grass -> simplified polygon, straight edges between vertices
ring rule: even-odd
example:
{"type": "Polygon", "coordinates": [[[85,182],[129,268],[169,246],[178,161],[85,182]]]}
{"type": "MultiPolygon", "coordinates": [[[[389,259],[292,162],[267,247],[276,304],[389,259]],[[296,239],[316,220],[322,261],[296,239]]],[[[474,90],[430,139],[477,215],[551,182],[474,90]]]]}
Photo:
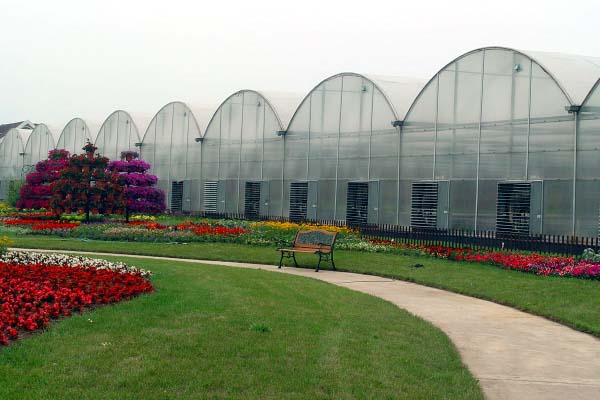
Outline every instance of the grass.
{"type": "MultiPolygon", "coordinates": [[[[498,268],[481,264],[443,260],[425,257],[343,251],[335,251],[336,264],[340,270],[383,276],[414,282],[500,303],[557,321],[581,331],[600,337],[600,282],[573,278],[546,277],[498,268]],[[424,268],[412,268],[417,263],[423,264],[424,268]]],[[[182,245],[122,242],[83,241],[44,236],[21,235],[12,237],[17,246],[50,249],[110,252],[227,261],[235,261],[270,264],[278,264],[279,255],[273,248],[214,243],[197,243],[182,245]]],[[[301,255],[297,258],[303,266],[315,267],[317,257],[301,255]]]]}
{"type": "Polygon", "coordinates": [[[177,398],[220,399],[354,399],[384,399],[388,398],[423,399],[481,399],[482,395],[476,381],[464,366],[449,339],[435,327],[380,299],[314,280],[256,270],[226,268],[170,261],[119,258],[118,259],[153,271],[156,293],[116,305],[104,307],[54,323],[46,333],[34,335],[0,351],[0,398],[73,399],[173,399],[177,398]]]}

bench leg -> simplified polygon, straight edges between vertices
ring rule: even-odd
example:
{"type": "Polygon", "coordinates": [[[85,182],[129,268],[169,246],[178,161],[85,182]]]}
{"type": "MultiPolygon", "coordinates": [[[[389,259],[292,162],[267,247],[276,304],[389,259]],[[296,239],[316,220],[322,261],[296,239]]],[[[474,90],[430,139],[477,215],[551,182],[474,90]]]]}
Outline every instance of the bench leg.
{"type": "Polygon", "coordinates": [[[330,255],[331,263],[334,271],[336,270],[333,256],[333,252],[331,252],[330,255]]]}
{"type": "Polygon", "coordinates": [[[298,267],[297,261],[296,260],[295,253],[292,253],[292,257],[296,268],[297,267],[298,267]]]}
{"type": "Polygon", "coordinates": [[[284,254],[285,253],[281,252],[281,255],[278,268],[280,269],[282,268],[282,264],[284,256],[284,254]]]}
{"type": "Polygon", "coordinates": [[[316,269],[315,273],[316,272],[319,272],[321,262],[322,258],[322,254],[320,252],[319,254],[319,258],[318,263],[316,269]]]}

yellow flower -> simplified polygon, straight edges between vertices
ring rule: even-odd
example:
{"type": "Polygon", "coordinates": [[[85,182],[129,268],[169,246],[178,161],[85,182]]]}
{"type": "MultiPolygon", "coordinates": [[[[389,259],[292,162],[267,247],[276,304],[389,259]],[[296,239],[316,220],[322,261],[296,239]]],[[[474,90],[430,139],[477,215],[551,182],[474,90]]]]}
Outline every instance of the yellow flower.
{"type": "Polygon", "coordinates": [[[0,237],[0,248],[5,248],[10,246],[14,244],[14,242],[7,236],[4,236],[0,237]]]}
{"type": "Polygon", "coordinates": [[[343,233],[350,233],[355,231],[345,226],[336,226],[305,222],[301,223],[287,222],[265,221],[263,222],[255,222],[250,225],[253,227],[265,227],[278,229],[283,230],[306,230],[319,229],[336,232],[343,233]]]}

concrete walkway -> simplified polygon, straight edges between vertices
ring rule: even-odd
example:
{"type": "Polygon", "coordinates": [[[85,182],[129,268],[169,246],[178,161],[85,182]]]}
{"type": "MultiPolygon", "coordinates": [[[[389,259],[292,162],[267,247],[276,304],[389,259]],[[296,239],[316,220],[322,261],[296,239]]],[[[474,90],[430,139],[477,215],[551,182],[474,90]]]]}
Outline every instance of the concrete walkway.
{"type": "MultiPolygon", "coordinates": [[[[420,285],[373,276],[342,272],[322,271],[318,273],[308,269],[285,268],[278,270],[275,266],[216,261],[211,261],[117,254],[50,250],[57,252],[167,260],[266,270],[317,279],[382,298],[430,322],[444,331],[456,346],[465,364],[478,380],[487,398],[492,399],[517,399],[600,400],[600,340],[543,318],[490,302],[420,285]]],[[[47,250],[15,249],[43,252],[47,250]]]]}

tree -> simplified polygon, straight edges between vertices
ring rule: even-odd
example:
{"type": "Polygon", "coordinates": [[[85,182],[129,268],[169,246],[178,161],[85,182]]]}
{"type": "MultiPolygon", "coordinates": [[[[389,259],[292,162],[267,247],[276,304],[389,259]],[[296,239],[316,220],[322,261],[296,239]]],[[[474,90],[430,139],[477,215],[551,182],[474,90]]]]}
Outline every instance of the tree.
{"type": "Polygon", "coordinates": [[[50,150],[48,154],[48,159],[40,161],[35,165],[35,170],[26,176],[26,182],[20,191],[20,197],[17,203],[17,208],[22,209],[48,209],[50,206],[50,200],[53,194],[51,184],[60,177],[60,172],[67,164],[69,160],[70,154],[67,150],[62,149],[50,150]]]}
{"type": "Polygon", "coordinates": [[[164,191],[154,187],[157,182],[157,176],[147,173],[151,165],[143,160],[138,159],[139,155],[136,151],[122,151],[120,161],[110,161],[108,168],[111,171],[115,171],[119,173],[119,181],[125,188],[125,196],[126,200],[125,213],[126,219],[128,222],[130,213],[136,213],[155,214],[164,212],[166,208],[164,191]]]}
{"type": "Polygon", "coordinates": [[[65,168],[61,171],[60,176],[52,185],[53,194],[49,205],[57,215],[70,212],[85,213],[87,222],[91,213],[98,214],[122,214],[125,208],[124,189],[119,180],[119,175],[117,171],[107,169],[109,159],[95,154],[97,147],[89,142],[83,147],[85,154],[71,156],[65,168]]]}

